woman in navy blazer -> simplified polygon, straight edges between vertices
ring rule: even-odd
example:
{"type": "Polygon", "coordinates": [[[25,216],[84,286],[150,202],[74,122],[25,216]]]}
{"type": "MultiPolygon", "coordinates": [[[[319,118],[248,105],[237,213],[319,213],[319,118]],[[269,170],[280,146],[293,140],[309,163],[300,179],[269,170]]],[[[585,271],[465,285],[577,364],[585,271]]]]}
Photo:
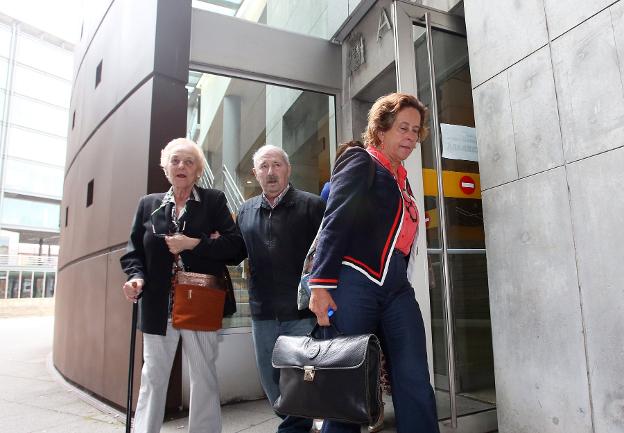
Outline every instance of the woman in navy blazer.
{"type": "Polygon", "coordinates": [[[171,282],[174,257],[179,257],[178,264],[188,271],[223,277],[226,262],[239,261],[244,249],[242,238],[228,209],[225,196],[221,191],[200,188],[195,184],[201,175],[206,162],[201,149],[192,141],[181,138],[172,141],[162,150],[161,165],[172,186],[167,193],[151,194],[140,199],[125,254],[120,259],[123,270],[129,276],[122,288],[128,301],[139,302],[139,318],[138,327],[143,333],[143,354],[144,362],[134,424],[134,433],[158,433],[162,424],[169,377],[179,338],[188,360],[191,389],[189,421],[189,432],[221,433],[220,402],[215,362],[217,350],[217,332],[174,329],[170,321],[171,305],[171,282]]]}
{"type": "MultiPolygon", "coordinates": [[[[332,321],[343,334],[376,333],[380,338],[389,371],[398,433],[435,433],[439,432],[435,399],[430,383],[422,316],[412,288],[407,278],[407,260],[418,229],[419,216],[403,163],[425,136],[424,120],[427,110],[418,99],[409,94],[393,93],[377,99],[369,112],[367,130],[363,136],[367,149],[350,148],[336,164],[331,181],[331,188],[309,282],[312,293],[309,305],[321,326],[329,326],[328,309],[334,309],[332,321]],[[371,158],[376,166],[371,180],[371,158]]],[[[321,431],[325,433],[360,432],[358,425],[326,420],[321,431]]]]}

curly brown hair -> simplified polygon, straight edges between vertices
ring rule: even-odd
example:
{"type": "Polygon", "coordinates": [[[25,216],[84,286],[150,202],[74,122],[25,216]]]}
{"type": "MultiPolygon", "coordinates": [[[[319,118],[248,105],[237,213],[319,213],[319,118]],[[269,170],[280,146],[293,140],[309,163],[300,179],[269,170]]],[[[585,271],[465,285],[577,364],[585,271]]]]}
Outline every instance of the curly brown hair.
{"type": "Polygon", "coordinates": [[[428,130],[425,126],[428,110],[423,103],[414,96],[406,93],[397,93],[399,92],[385,95],[377,99],[371,108],[368,114],[368,124],[362,138],[366,146],[373,146],[377,147],[381,144],[377,133],[387,131],[392,127],[397,115],[402,109],[410,107],[417,109],[421,117],[419,139],[422,142],[428,135],[428,130]]]}

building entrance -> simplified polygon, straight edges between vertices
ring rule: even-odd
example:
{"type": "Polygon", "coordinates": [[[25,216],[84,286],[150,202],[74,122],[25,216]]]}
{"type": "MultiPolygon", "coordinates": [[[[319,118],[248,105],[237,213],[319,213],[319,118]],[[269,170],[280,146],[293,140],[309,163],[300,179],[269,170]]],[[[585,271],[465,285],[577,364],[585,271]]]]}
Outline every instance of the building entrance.
{"type": "Polygon", "coordinates": [[[430,301],[434,383],[437,393],[439,415],[453,431],[489,431],[496,428],[496,404],[485,243],[480,189],[479,170],[467,45],[461,2],[447,13],[395,1],[394,8],[396,20],[395,38],[399,89],[416,94],[430,109],[430,135],[421,146],[421,161],[426,240],[426,268],[430,301]]]}

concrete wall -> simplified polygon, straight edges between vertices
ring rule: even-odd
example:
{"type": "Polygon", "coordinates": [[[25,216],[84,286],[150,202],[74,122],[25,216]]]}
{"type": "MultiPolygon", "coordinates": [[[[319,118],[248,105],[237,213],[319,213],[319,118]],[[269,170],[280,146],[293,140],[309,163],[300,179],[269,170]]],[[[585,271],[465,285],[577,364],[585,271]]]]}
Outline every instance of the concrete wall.
{"type": "Polygon", "coordinates": [[[487,249],[499,425],[501,433],[563,432],[614,433],[624,431],[624,303],[621,298],[624,279],[620,265],[624,235],[622,228],[624,167],[624,1],[602,0],[536,0],[530,1],[500,0],[495,9],[488,0],[465,0],[465,8],[476,119],[487,249]]]}
{"type": "MultiPolygon", "coordinates": [[[[190,37],[191,1],[171,2],[167,0],[97,0],[87,9],[81,39],[75,50],[75,72],[70,109],[66,168],[61,216],[61,244],[55,311],[54,364],[63,376],[116,405],[125,406],[131,306],[123,297],[121,286],[126,277],[120,270],[119,259],[125,246],[139,197],[150,192],[163,191],[169,186],[159,166],[160,150],[170,139],[185,135],[187,96],[185,85],[187,81],[190,37]],[[93,180],[93,204],[86,206],[87,184],[93,180]],[[101,64],[101,81],[96,86],[96,72],[101,64]]],[[[135,395],[138,389],[142,350],[139,338],[136,354],[135,395]]],[[[180,405],[180,381],[171,388],[170,408],[180,405]]]]}

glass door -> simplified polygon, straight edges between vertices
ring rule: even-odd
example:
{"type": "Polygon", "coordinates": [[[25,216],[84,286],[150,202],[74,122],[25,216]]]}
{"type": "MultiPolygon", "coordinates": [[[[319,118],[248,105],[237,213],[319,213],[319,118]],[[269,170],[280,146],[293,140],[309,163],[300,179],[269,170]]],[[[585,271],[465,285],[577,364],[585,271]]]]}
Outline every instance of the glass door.
{"type": "Polygon", "coordinates": [[[426,265],[430,300],[434,384],[437,396],[439,416],[449,427],[463,431],[490,431],[489,424],[495,426],[495,391],[486,258],[477,151],[467,44],[462,17],[396,2],[398,70],[400,90],[416,94],[429,109],[430,136],[421,144],[422,191],[425,216],[427,255],[426,265]],[[480,425],[474,421],[461,423],[463,419],[488,413],[480,425]]]}

